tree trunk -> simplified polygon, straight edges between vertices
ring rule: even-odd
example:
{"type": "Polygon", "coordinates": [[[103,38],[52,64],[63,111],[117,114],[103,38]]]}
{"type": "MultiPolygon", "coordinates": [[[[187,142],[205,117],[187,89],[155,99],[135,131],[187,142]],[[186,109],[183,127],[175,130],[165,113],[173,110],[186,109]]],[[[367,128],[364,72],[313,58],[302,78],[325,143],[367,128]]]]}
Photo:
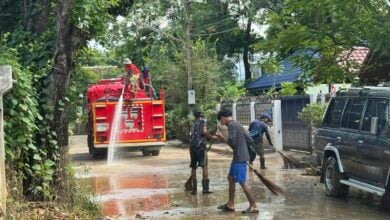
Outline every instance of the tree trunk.
{"type": "Polygon", "coordinates": [[[54,56],[54,62],[51,77],[51,101],[54,107],[54,113],[53,111],[54,118],[52,122],[52,130],[56,131],[59,147],[63,147],[68,145],[68,123],[65,109],[67,104],[65,100],[66,92],[68,87],[68,83],[73,66],[72,62],[73,58],[72,43],[72,28],[70,22],[70,13],[73,0],[58,0],[57,4],[56,45],[54,56]]]}
{"type": "Polygon", "coordinates": [[[246,27],[244,35],[244,43],[243,58],[245,73],[245,80],[248,80],[252,78],[251,70],[250,67],[249,58],[251,39],[251,34],[250,36],[252,20],[249,17],[246,27]]]}
{"type": "Polygon", "coordinates": [[[58,144],[60,148],[68,145],[68,122],[67,115],[65,110],[68,103],[65,99],[68,87],[69,78],[74,69],[74,61],[75,53],[81,46],[86,44],[87,37],[84,32],[73,25],[70,21],[70,16],[73,3],[73,0],[57,0],[57,13],[56,36],[56,44],[53,61],[54,60],[51,76],[51,101],[54,108],[54,118],[52,122],[52,130],[56,131],[58,144]]]}

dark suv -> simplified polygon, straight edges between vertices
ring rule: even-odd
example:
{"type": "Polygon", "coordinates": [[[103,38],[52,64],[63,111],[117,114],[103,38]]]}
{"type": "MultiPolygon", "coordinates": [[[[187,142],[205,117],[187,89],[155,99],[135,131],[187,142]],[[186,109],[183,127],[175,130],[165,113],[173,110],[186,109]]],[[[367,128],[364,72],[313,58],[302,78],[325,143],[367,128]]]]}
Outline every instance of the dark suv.
{"type": "Polygon", "coordinates": [[[347,196],[350,186],[382,196],[386,206],[389,206],[390,200],[390,125],[389,114],[390,88],[378,87],[372,87],[370,88],[359,88],[340,91],[335,98],[334,96],[330,101],[316,139],[316,150],[322,162],[322,169],[321,182],[325,184],[327,196],[347,196]]]}

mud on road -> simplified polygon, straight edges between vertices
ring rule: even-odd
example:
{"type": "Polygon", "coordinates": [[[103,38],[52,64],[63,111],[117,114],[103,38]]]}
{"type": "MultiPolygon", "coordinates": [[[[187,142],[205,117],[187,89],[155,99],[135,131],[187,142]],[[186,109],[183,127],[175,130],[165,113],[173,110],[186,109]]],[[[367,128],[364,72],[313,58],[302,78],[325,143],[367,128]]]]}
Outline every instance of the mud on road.
{"type": "MultiPolygon", "coordinates": [[[[261,172],[288,192],[286,196],[274,196],[260,181],[252,171],[248,171],[248,181],[260,209],[260,214],[244,215],[240,212],[248,207],[248,203],[244,194],[237,183],[236,188],[235,213],[225,213],[218,210],[217,206],[226,202],[228,194],[228,183],[226,179],[231,159],[229,155],[209,152],[209,167],[210,189],[215,193],[208,195],[197,194],[195,197],[184,191],[184,184],[190,174],[188,149],[169,147],[163,148],[159,157],[143,157],[141,152],[119,152],[116,156],[115,163],[108,166],[105,159],[95,160],[88,154],[88,149],[86,145],[86,136],[72,136],[70,152],[74,163],[78,170],[78,177],[80,182],[91,187],[96,194],[93,199],[102,204],[104,215],[113,219],[132,219],[136,218],[155,219],[390,219],[390,211],[380,208],[380,198],[374,195],[357,190],[351,189],[349,196],[343,199],[326,197],[323,184],[319,184],[319,177],[303,176],[304,170],[296,169],[282,169],[283,161],[277,153],[266,155],[266,164],[268,169],[261,172]]],[[[198,180],[201,178],[202,171],[198,168],[198,180]]],[[[201,191],[201,183],[198,181],[198,191],[201,191]]],[[[260,167],[257,160],[254,167],[260,167]]]]}

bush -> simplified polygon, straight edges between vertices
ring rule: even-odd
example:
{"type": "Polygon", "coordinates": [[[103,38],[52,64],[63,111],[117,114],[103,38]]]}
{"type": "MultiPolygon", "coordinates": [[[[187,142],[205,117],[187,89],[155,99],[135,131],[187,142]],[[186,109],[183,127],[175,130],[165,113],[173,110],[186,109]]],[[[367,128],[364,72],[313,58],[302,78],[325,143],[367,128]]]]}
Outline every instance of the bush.
{"type": "Polygon", "coordinates": [[[178,106],[178,107],[168,112],[166,116],[166,122],[168,139],[176,138],[180,140],[184,143],[188,143],[189,142],[192,117],[187,115],[187,111],[185,107],[181,106],[178,106]]]}
{"type": "Polygon", "coordinates": [[[292,82],[283,82],[281,86],[281,90],[279,92],[281,96],[292,96],[296,94],[297,94],[297,92],[296,85],[292,82]]]}
{"type": "Polygon", "coordinates": [[[300,113],[298,113],[298,117],[303,120],[308,121],[309,121],[312,126],[316,127],[320,126],[324,112],[325,112],[326,106],[321,104],[313,103],[315,104],[309,104],[304,107],[300,113]]]}
{"type": "MultiPolygon", "coordinates": [[[[176,138],[180,140],[184,143],[189,143],[190,137],[190,132],[193,121],[194,123],[194,118],[192,115],[188,115],[186,108],[183,106],[174,109],[166,113],[166,120],[167,138],[170,139],[176,139],[176,138]]],[[[215,110],[211,109],[207,109],[205,110],[201,108],[204,106],[200,106],[197,109],[201,110],[204,114],[207,121],[207,126],[209,133],[215,133],[217,128],[217,116],[215,110]]]]}

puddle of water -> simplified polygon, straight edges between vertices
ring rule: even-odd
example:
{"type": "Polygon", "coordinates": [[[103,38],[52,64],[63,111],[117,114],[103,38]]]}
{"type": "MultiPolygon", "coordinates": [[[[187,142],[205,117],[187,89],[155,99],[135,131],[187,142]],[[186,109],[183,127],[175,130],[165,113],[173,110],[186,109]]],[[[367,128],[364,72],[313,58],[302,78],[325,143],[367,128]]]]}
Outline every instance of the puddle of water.
{"type": "MultiPolygon", "coordinates": [[[[210,189],[215,193],[208,195],[197,194],[195,197],[184,191],[183,185],[190,173],[188,166],[188,161],[179,150],[170,150],[157,159],[148,159],[135,157],[130,160],[121,160],[110,166],[96,166],[92,177],[81,179],[86,184],[91,185],[97,195],[95,199],[103,205],[104,215],[114,217],[118,219],[130,219],[135,217],[137,213],[144,217],[151,219],[256,219],[389,219],[390,213],[377,207],[379,198],[353,189],[346,199],[327,197],[325,194],[324,185],[319,183],[319,178],[314,176],[302,176],[303,170],[297,169],[281,169],[284,161],[279,157],[267,159],[268,169],[261,171],[265,176],[286,190],[287,196],[273,196],[253,172],[248,170],[247,179],[260,210],[260,215],[242,215],[241,211],[248,207],[248,202],[238,183],[236,187],[235,205],[236,213],[224,213],[216,209],[217,205],[226,203],[228,195],[228,183],[226,179],[231,159],[218,155],[209,155],[209,161],[210,189]]],[[[201,192],[201,169],[198,169],[198,191],[201,192]]],[[[257,160],[255,166],[259,165],[257,160]]]]}
{"type": "Polygon", "coordinates": [[[164,176],[150,175],[152,176],[136,176],[132,177],[128,176],[109,176],[84,178],[82,181],[91,186],[96,195],[95,200],[102,204],[103,208],[103,212],[105,216],[127,216],[133,214],[139,210],[150,211],[169,207],[169,193],[174,191],[177,189],[169,188],[168,178],[164,176]]]}

